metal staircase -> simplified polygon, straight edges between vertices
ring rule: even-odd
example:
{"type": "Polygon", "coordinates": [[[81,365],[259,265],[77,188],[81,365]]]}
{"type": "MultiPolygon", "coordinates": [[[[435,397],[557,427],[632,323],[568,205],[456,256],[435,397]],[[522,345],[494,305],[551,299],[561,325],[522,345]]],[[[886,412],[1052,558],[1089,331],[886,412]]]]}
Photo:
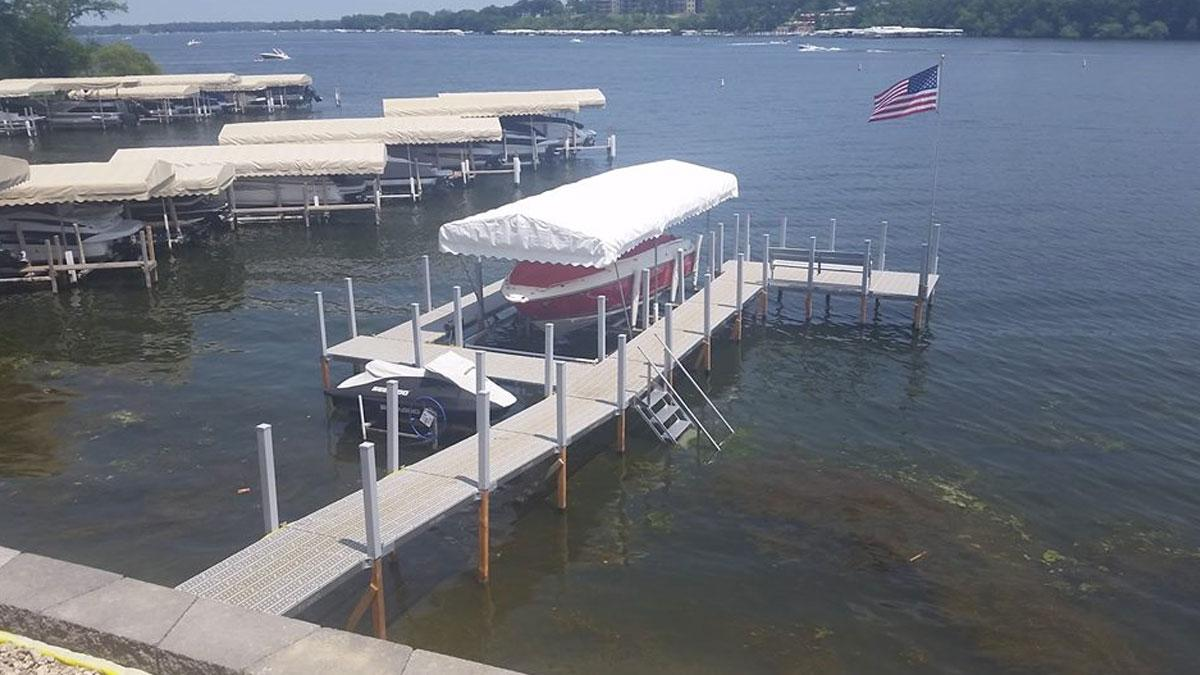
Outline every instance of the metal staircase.
{"type": "Polygon", "coordinates": [[[635,401],[635,407],[644,420],[662,441],[678,445],[681,438],[694,424],[684,411],[686,407],[677,400],[674,393],[661,383],[656,381],[647,393],[635,401]]]}

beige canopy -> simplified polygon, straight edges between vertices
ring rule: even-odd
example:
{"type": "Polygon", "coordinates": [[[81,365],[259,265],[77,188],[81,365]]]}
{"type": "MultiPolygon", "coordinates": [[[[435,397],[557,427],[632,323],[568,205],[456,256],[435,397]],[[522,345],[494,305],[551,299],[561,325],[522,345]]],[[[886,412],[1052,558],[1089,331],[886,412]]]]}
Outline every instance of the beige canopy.
{"type": "Polygon", "coordinates": [[[576,112],[585,107],[602,107],[605,103],[604,95],[597,89],[585,90],[557,90],[513,92],[442,93],[435,97],[384,99],[383,104],[385,116],[392,117],[439,115],[476,117],[483,116],[513,116],[576,112]]]}
{"type": "Polygon", "coordinates": [[[230,187],[236,176],[234,166],[227,164],[212,164],[208,165],[182,166],[174,167],[175,179],[154,192],[153,196],[157,198],[200,196],[205,195],[215,195],[230,187]]]}
{"type": "Polygon", "coordinates": [[[82,89],[72,90],[68,93],[68,97],[75,100],[111,100],[115,99],[134,100],[155,100],[191,98],[199,94],[201,90],[199,86],[194,84],[166,84],[162,85],[138,85],[125,87],[96,89],[82,89]]]}
{"type": "Polygon", "coordinates": [[[274,74],[270,75],[245,75],[240,77],[238,81],[219,89],[222,91],[259,91],[273,88],[310,86],[313,82],[312,77],[306,74],[274,74]]]}
{"type": "Polygon", "coordinates": [[[124,159],[150,159],[166,161],[178,167],[202,165],[227,165],[233,168],[238,178],[292,176],[371,175],[382,175],[387,163],[386,145],[380,143],[310,143],[126,148],[115,151],[112,161],[124,159]]]}
{"type": "Polygon", "coordinates": [[[43,96],[55,94],[58,90],[56,86],[38,80],[26,79],[5,79],[0,81],[0,98],[21,98],[35,96],[43,96]]]}
{"type": "Polygon", "coordinates": [[[393,145],[454,144],[500,140],[503,134],[498,117],[470,118],[438,116],[426,117],[292,120],[226,124],[220,133],[219,144],[225,145],[330,142],[372,142],[393,145]]]}
{"type": "Polygon", "coordinates": [[[190,74],[146,75],[136,77],[140,86],[183,85],[193,85],[204,89],[215,90],[223,90],[226,86],[235,84],[242,78],[234,73],[194,73],[190,74]]]}
{"type": "Polygon", "coordinates": [[[0,193],[0,206],[24,206],[38,204],[145,201],[155,197],[155,192],[163,188],[173,180],[172,167],[165,162],[131,162],[112,161],[105,163],[34,164],[30,166],[27,180],[0,193]]]}
{"type": "Polygon", "coordinates": [[[22,159],[3,155],[0,155],[0,192],[25,181],[29,175],[29,163],[22,159]]]}

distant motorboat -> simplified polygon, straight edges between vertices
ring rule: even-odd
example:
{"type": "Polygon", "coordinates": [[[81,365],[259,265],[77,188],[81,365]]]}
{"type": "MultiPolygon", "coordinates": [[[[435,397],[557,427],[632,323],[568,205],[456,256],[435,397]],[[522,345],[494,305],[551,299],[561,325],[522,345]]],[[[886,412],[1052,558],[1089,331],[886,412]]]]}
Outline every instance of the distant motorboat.
{"type": "Polygon", "coordinates": [[[280,48],[276,47],[270,51],[261,53],[259,55],[259,60],[291,60],[290,56],[280,48]]]}
{"type": "Polygon", "coordinates": [[[582,43],[583,41],[581,39],[577,38],[573,38],[569,41],[572,43],[582,43]]]}
{"type": "Polygon", "coordinates": [[[200,46],[203,42],[197,39],[191,39],[186,43],[188,47],[200,46]]]}

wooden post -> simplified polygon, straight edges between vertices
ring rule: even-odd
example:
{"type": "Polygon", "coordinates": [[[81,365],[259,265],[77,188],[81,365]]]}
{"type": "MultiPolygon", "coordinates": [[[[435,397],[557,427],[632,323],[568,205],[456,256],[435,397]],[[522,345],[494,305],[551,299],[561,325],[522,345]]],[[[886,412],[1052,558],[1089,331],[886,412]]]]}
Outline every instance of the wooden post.
{"type": "Polygon", "coordinates": [[[566,378],[566,363],[560,361],[556,366],[556,388],[557,428],[557,439],[559,450],[557,485],[557,505],[560,510],[565,510],[567,506],[567,450],[568,438],[566,414],[567,387],[566,378]]]}
{"type": "Polygon", "coordinates": [[[554,324],[547,322],[544,326],[544,335],[545,339],[544,348],[544,394],[547,398],[553,393],[554,385],[554,344],[555,340],[554,333],[554,324]]]}
{"type": "Polygon", "coordinates": [[[703,368],[706,374],[711,372],[712,324],[712,285],[713,279],[711,274],[706,274],[703,295],[704,306],[703,307],[703,320],[704,338],[702,348],[702,354],[703,368]]]}
{"type": "Polygon", "coordinates": [[[345,280],[347,292],[348,304],[348,318],[350,333],[352,337],[357,337],[358,333],[356,317],[355,298],[354,296],[353,281],[351,277],[346,277],[345,280]]]}
{"type": "Polygon", "coordinates": [[[387,448],[387,472],[391,474],[399,470],[400,466],[399,460],[400,455],[399,418],[399,392],[397,380],[387,380],[386,385],[387,448]]]}
{"type": "Polygon", "coordinates": [[[867,321],[869,290],[871,266],[871,253],[872,241],[866,238],[863,258],[860,291],[860,310],[859,315],[860,323],[865,325],[867,321]]]}
{"type": "Polygon", "coordinates": [[[888,220],[881,220],[880,231],[877,269],[883,272],[886,268],[886,250],[887,242],[888,220]]]}
{"type": "Polygon", "coordinates": [[[805,300],[805,320],[810,322],[813,312],[813,300],[815,273],[816,243],[816,236],[810,236],[810,243],[805,300]]]}
{"type": "Polygon", "coordinates": [[[463,347],[465,342],[464,336],[461,287],[457,285],[452,288],[453,294],[453,336],[454,344],[459,347],[463,347]]]}
{"type": "Polygon", "coordinates": [[[367,556],[371,563],[371,578],[367,589],[351,613],[345,629],[350,631],[358,624],[368,607],[372,607],[372,623],[375,634],[379,639],[387,640],[382,571],[382,551],[375,463],[374,443],[364,442],[359,446],[366,535],[365,539],[367,556]]]}
{"type": "Polygon", "coordinates": [[[742,340],[744,295],[743,291],[744,279],[744,267],[745,257],[743,253],[738,253],[737,257],[736,276],[736,282],[737,286],[735,290],[736,304],[736,312],[733,333],[733,340],[736,342],[742,340]]]}
{"type": "Polygon", "coordinates": [[[317,303],[317,307],[321,352],[320,358],[322,382],[323,390],[328,391],[331,389],[330,373],[330,363],[328,355],[328,346],[323,298],[322,292],[315,292],[317,303]]]}
{"type": "Polygon", "coordinates": [[[414,358],[414,366],[420,369],[424,367],[423,361],[422,346],[420,327],[420,307],[419,303],[410,303],[410,310],[412,317],[411,321],[414,358]]]}
{"type": "Polygon", "coordinates": [[[624,453],[626,446],[627,373],[626,351],[627,347],[627,336],[623,333],[618,335],[617,342],[617,390],[616,394],[617,416],[617,453],[624,453]]]}
{"type": "Polygon", "coordinates": [[[770,233],[763,233],[763,240],[762,270],[761,281],[761,292],[759,298],[762,319],[765,324],[767,318],[769,301],[770,267],[769,256],[770,258],[770,233]]]}
{"type": "MultiPolygon", "coordinates": [[[[476,416],[478,447],[477,486],[479,498],[478,531],[479,556],[478,561],[478,577],[481,582],[487,582],[489,578],[490,548],[490,494],[491,488],[490,465],[490,399],[486,388],[480,386],[476,395],[476,416]]],[[[480,351],[477,355],[477,363],[481,363],[480,357],[484,354],[480,351]]]]}
{"type": "Polygon", "coordinates": [[[425,298],[425,311],[428,312],[433,310],[432,301],[431,283],[430,260],[429,255],[423,255],[424,284],[425,298]]]}
{"type": "Polygon", "coordinates": [[[262,498],[262,508],[265,532],[269,534],[279,528],[275,469],[273,449],[272,426],[264,423],[256,426],[257,436],[259,471],[262,498]]]}
{"type": "Polygon", "coordinates": [[[606,298],[603,294],[596,298],[597,310],[597,362],[602,361],[607,355],[607,349],[606,338],[607,334],[606,315],[606,298]]]}

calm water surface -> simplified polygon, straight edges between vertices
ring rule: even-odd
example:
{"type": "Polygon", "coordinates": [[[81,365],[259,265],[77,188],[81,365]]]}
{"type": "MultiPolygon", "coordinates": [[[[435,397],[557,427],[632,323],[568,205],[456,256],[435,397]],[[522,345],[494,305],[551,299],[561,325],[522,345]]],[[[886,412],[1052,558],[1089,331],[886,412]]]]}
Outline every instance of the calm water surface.
{"type": "MultiPolygon", "coordinates": [[[[889,264],[912,268],[927,218],[935,115],[867,126],[870,95],[947,54],[938,217],[944,224],[941,292],[927,336],[915,343],[905,328],[908,308],[888,304],[880,322],[861,332],[850,300],[805,328],[800,297],[788,297],[741,347],[722,344],[710,390],[739,432],[722,454],[661,448],[639,435],[625,459],[610,453],[603,430],[571,454],[596,456],[572,475],[570,512],[559,516],[541,491],[508,496],[497,512],[492,585],[472,581],[474,532],[469,515],[450,520],[403,549],[400,583],[391,599],[392,635],[403,642],[532,672],[1160,672],[1193,670],[1200,659],[1200,452],[1198,240],[1200,52],[1195,45],[986,40],[827,42],[843,51],[801,54],[795,45],[739,46],[721,39],[525,39],[319,34],[208,35],[200,48],[184,48],[188,36],[136,37],[169,71],[310,72],[327,98],[317,114],[335,115],[331,92],[341,89],[344,115],[378,115],[380,98],[451,90],[600,86],[610,105],[585,121],[620,138],[621,164],[675,157],[734,171],[744,196],[718,210],[720,220],[748,211],[761,226],[789,216],[795,241],[819,233],[837,216],[842,242],[859,242],[890,220],[889,264]],[[277,45],[296,57],[287,64],[252,64],[253,54],[277,45]]],[[[175,585],[259,535],[257,496],[236,493],[257,481],[252,426],[274,423],[282,517],[292,520],[355,489],[357,471],[351,421],[327,416],[319,384],[313,290],[329,297],[333,338],[345,335],[342,276],[354,275],[364,331],[395,325],[419,291],[418,257],[434,253],[437,299],[463,279],[460,262],[435,254],[438,224],[605,168],[599,160],[543,171],[516,191],[502,178],[388,209],[382,228],[352,217],[306,231],[298,226],[244,228],[178,252],[151,293],[135,274],[98,276],[71,292],[0,296],[0,543],[175,585]]],[[[218,124],[106,134],[58,133],[38,141],[0,140],[0,151],[44,161],[105,159],[116,146],[213,141],[218,124]]],[[[358,585],[342,589],[309,617],[339,625],[358,585]]]]}

